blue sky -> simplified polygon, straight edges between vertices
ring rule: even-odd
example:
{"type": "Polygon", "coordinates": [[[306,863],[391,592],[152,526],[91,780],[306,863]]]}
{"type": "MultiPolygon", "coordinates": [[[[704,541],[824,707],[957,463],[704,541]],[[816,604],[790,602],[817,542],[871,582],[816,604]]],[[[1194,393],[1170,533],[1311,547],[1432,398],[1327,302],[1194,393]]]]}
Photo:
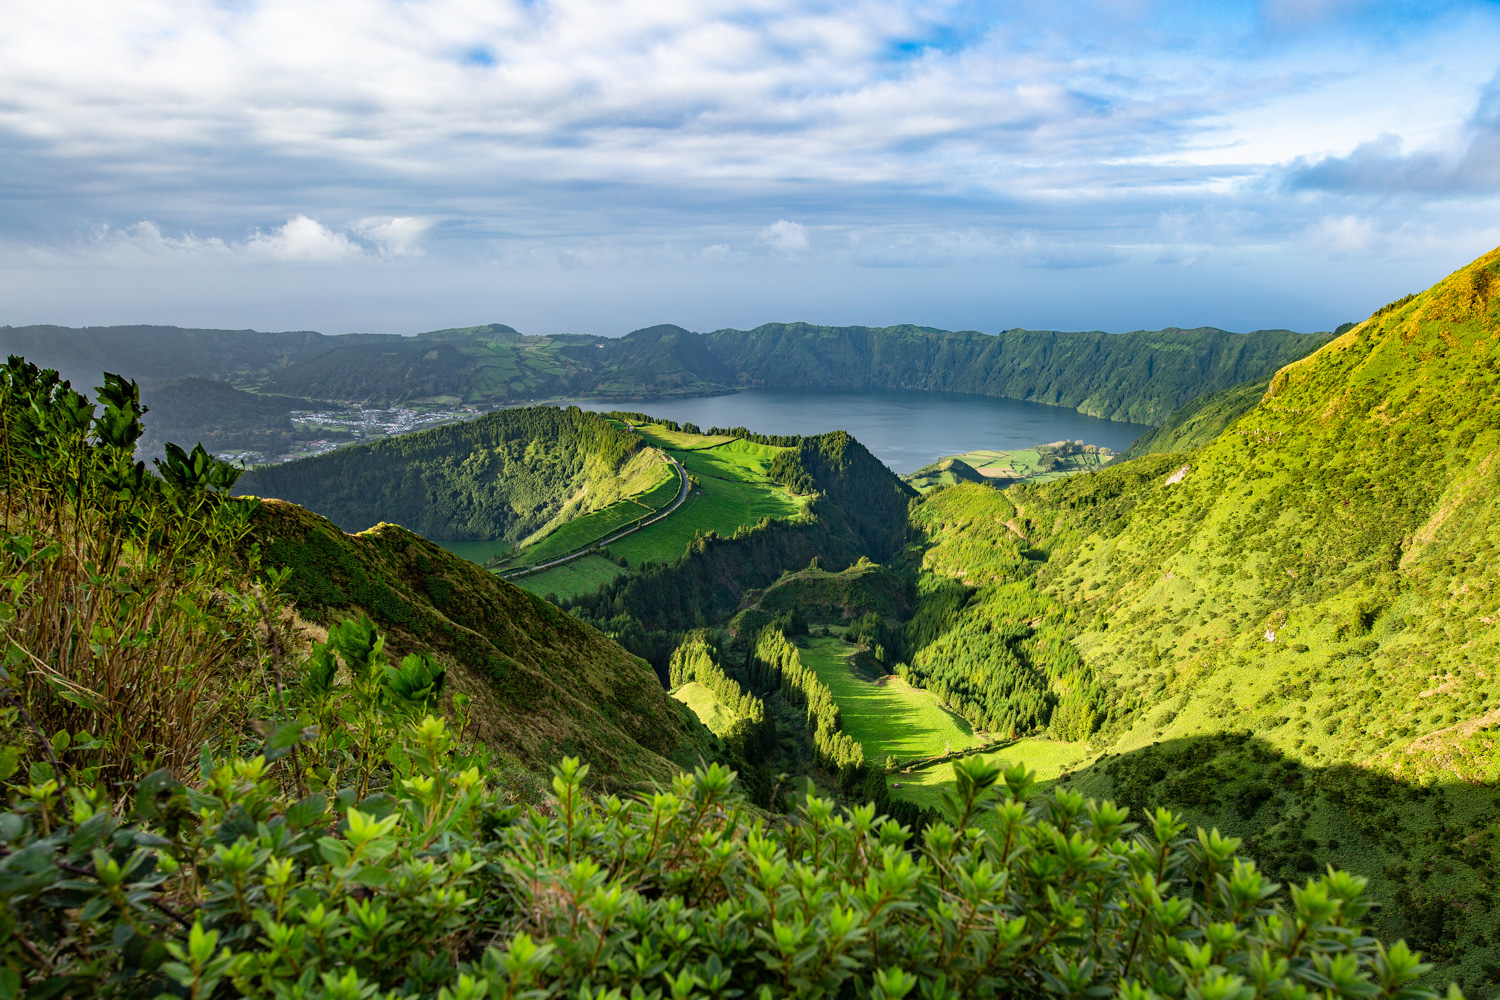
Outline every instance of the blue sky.
{"type": "Polygon", "coordinates": [[[1165,326],[1328,328],[1429,283],[1500,243],[1500,3],[1281,0],[1203,5],[1126,0],[1073,3],[503,0],[12,0],[0,7],[0,323],[129,323],[400,332],[495,321],[527,331],[616,333],[662,321],[704,330],[772,321],[1121,330],[1165,326]]]}

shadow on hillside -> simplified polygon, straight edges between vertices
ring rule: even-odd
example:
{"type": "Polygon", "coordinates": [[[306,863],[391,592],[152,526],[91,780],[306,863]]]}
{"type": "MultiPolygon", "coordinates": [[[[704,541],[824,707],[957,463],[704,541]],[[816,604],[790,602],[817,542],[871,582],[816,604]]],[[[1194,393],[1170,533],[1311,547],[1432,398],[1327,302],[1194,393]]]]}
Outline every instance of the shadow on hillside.
{"type": "Polygon", "coordinates": [[[1497,792],[1489,786],[1459,781],[1422,786],[1344,763],[1316,767],[1290,758],[1264,740],[1247,734],[1228,733],[1168,740],[1124,754],[1107,756],[1089,767],[1058,779],[1063,787],[1130,806],[1136,819],[1160,806],[1178,812],[1192,827],[1213,827],[1244,840],[1241,853],[1256,860],[1264,872],[1284,883],[1303,882],[1330,864],[1366,877],[1379,906],[1371,917],[1383,939],[1404,938],[1438,964],[1444,982],[1456,979],[1470,997],[1493,996],[1500,985],[1500,914],[1496,908],[1497,792]]]}

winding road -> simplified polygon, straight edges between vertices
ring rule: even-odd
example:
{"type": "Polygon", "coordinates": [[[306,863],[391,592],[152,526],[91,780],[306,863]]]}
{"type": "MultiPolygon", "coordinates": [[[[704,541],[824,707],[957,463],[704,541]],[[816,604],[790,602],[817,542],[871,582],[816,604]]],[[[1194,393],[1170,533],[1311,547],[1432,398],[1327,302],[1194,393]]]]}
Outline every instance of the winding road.
{"type": "Polygon", "coordinates": [[[545,570],[582,557],[663,519],[679,508],[689,495],[691,486],[686,469],[674,457],[667,455],[679,475],[680,487],[677,497],[668,505],[645,520],[603,539],[598,540],[567,554],[547,562],[499,573],[502,578],[510,579],[545,570]]]}

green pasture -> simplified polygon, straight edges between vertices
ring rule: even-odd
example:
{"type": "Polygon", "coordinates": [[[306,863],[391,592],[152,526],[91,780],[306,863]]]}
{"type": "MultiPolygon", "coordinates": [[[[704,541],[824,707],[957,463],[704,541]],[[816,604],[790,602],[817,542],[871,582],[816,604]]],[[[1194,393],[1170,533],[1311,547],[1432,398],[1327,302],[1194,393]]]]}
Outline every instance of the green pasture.
{"type": "Polygon", "coordinates": [[[724,736],[736,720],[734,714],[725,707],[707,687],[695,681],[691,681],[672,692],[672,697],[687,705],[708,728],[718,736],[724,736]]]}
{"type": "Polygon", "coordinates": [[[666,518],[609,546],[611,555],[624,557],[634,566],[650,561],[671,563],[681,556],[695,536],[713,531],[722,536],[732,536],[737,528],[756,524],[765,517],[776,519],[795,517],[802,509],[803,502],[766,478],[766,471],[773,457],[782,449],[745,441],[669,432],[660,435],[658,426],[654,425],[642,431],[648,442],[664,448],[700,481],[683,505],[666,518]]]}
{"type": "Polygon", "coordinates": [[[975,739],[969,723],[941,706],[934,694],[912,687],[896,675],[888,675],[881,684],[859,677],[848,661],[857,648],[836,637],[809,637],[799,642],[802,660],[830,689],[840,709],[843,731],[863,746],[867,762],[878,767],[891,755],[903,760],[936,755],[974,745],[975,739]]]}
{"type": "Polygon", "coordinates": [[[538,573],[521,575],[509,581],[540,596],[554,594],[561,599],[567,599],[596,591],[620,575],[629,571],[602,556],[590,554],[538,573]]]}
{"type": "Polygon", "coordinates": [[[732,442],[738,439],[728,436],[706,436],[671,430],[660,424],[635,425],[635,430],[651,443],[668,450],[697,449],[732,442]]]}
{"type": "MultiPolygon", "coordinates": [[[[667,517],[607,546],[610,560],[593,555],[536,574],[516,578],[514,582],[538,594],[554,593],[563,599],[594,591],[628,570],[611,561],[623,556],[633,568],[647,562],[671,563],[678,559],[697,535],[712,532],[728,537],[742,526],[752,526],[768,516],[774,519],[796,517],[805,502],[766,478],[769,463],[783,449],[731,438],[696,435],[670,431],[657,424],[636,427],[646,442],[670,453],[700,481],[683,504],[667,517]]],[[[539,563],[575,551],[617,532],[645,513],[645,506],[657,511],[671,502],[680,486],[674,471],[648,493],[567,522],[518,554],[516,565],[539,563]]]]}
{"type": "Polygon", "coordinates": [[[677,495],[680,489],[680,480],[675,468],[668,464],[663,466],[664,476],[658,483],[639,496],[621,500],[605,508],[563,523],[540,540],[517,553],[517,565],[537,564],[562,556],[592,544],[667,506],[677,495]]]}

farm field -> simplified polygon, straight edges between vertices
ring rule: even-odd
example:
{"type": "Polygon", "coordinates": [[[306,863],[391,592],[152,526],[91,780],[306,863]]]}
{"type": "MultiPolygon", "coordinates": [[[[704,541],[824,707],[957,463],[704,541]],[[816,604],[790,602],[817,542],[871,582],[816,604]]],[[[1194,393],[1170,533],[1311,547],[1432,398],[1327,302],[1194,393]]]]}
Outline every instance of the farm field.
{"type": "Polygon", "coordinates": [[[602,556],[590,554],[538,573],[521,575],[509,581],[539,596],[554,595],[561,600],[596,591],[617,577],[630,571],[602,556]]]}
{"type": "Polygon", "coordinates": [[[829,687],[840,709],[843,731],[863,745],[867,762],[879,767],[889,755],[902,760],[936,755],[975,744],[974,732],[966,721],[942,707],[933,693],[912,687],[899,677],[890,675],[882,685],[859,677],[848,661],[857,648],[837,636],[804,638],[798,643],[803,662],[829,687]]]}
{"type": "Polygon", "coordinates": [[[753,525],[765,517],[778,518],[796,517],[804,502],[765,478],[766,468],[781,449],[740,440],[715,438],[666,431],[671,437],[661,436],[658,424],[637,428],[649,442],[665,449],[700,481],[684,504],[669,517],[609,546],[611,555],[626,558],[633,567],[648,561],[671,562],[681,556],[696,534],[712,531],[730,537],[738,527],[753,525]]]}

